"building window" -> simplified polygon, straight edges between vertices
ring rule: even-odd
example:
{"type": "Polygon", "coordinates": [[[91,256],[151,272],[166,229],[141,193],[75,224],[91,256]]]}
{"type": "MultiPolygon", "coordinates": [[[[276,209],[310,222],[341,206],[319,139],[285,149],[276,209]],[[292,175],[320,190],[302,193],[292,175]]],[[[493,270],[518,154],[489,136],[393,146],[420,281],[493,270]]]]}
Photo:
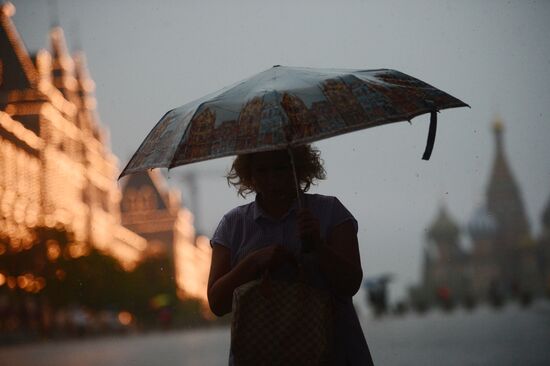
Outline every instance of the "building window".
{"type": "Polygon", "coordinates": [[[140,207],[138,208],[144,211],[147,211],[156,209],[157,204],[154,190],[149,186],[143,186],[139,191],[139,195],[138,199],[140,203],[140,207]]]}
{"type": "Polygon", "coordinates": [[[134,190],[136,189],[128,188],[124,195],[123,206],[123,207],[125,211],[132,211],[136,210],[137,206],[137,192],[134,190]]]}

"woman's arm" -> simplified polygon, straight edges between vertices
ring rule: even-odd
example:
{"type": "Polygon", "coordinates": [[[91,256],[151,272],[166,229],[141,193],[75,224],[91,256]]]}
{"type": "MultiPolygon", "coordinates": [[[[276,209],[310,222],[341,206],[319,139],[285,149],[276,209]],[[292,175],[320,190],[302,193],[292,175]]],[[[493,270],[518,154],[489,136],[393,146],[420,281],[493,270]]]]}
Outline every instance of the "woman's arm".
{"type": "Polygon", "coordinates": [[[355,295],[361,286],[363,274],[361,264],[359,252],[357,235],[355,233],[355,229],[351,221],[347,221],[335,227],[334,227],[329,236],[326,243],[321,243],[317,250],[317,254],[322,271],[326,274],[334,289],[339,293],[345,296],[351,296],[355,295]]]}
{"type": "Polygon", "coordinates": [[[230,250],[223,246],[214,244],[213,246],[207,294],[210,308],[213,313],[219,317],[231,312],[233,291],[239,286],[254,279],[257,273],[253,264],[250,260],[243,260],[231,271],[231,257],[230,250]]]}
{"type": "Polygon", "coordinates": [[[358,241],[354,226],[351,220],[346,221],[334,227],[328,235],[326,242],[322,241],[320,237],[320,228],[318,219],[313,216],[309,210],[305,209],[299,215],[298,223],[301,237],[303,241],[309,241],[317,258],[321,269],[328,279],[333,289],[338,293],[344,296],[352,296],[357,293],[361,285],[363,275],[360,258],[358,245],[358,241]]]}
{"type": "Polygon", "coordinates": [[[276,268],[285,261],[289,260],[291,256],[282,245],[273,244],[258,250],[251,253],[242,260],[231,270],[231,254],[229,249],[221,245],[214,243],[213,247],[207,294],[210,308],[213,313],[218,316],[222,316],[232,311],[232,302],[234,290],[241,285],[257,278],[264,270],[276,268]]]}

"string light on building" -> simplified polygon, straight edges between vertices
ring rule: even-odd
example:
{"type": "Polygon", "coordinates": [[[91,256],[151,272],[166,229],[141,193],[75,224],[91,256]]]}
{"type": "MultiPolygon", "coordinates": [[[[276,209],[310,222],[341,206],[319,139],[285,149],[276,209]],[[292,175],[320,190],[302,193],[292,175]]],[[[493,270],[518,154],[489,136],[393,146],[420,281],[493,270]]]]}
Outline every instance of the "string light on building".
{"type": "MultiPolygon", "coordinates": [[[[3,47],[1,52],[2,68],[0,91],[0,239],[5,247],[1,255],[29,250],[42,240],[37,234],[40,228],[66,233],[74,241],[67,246],[67,257],[74,258],[86,255],[93,246],[118,258],[125,268],[132,268],[139,260],[145,247],[145,239],[120,225],[119,192],[116,181],[118,171],[117,160],[105,144],[106,133],[100,125],[93,94],[95,86],[86,67],[85,55],[81,52],[73,56],[69,54],[61,27],[54,27],[49,33],[50,51],[42,49],[33,56],[28,53],[11,20],[16,8],[9,2],[0,7],[0,35],[8,47],[3,47]]],[[[47,259],[56,260],[62,250],[47,244],[47,259]]]]}
{"type": "MultiPolygon", "coordinates": [[[[61,264],[73,263],[95,251],[115,257],[126,271],[130,271],[147,258],[164,256],[170,265],[164,269],[182,299],[199,298],[206,305],[206,284],[208,276],[210,249],[207,237],[196,237],[192,213],[181,205],[180,193],[169,189],[157,173],[148,174],[149,183],[137,188],[127,184],[122,192],[116,181],[119,170],[118,161],[108,146],[108,131],[102,127],[96,110],[95,85],[87,67],[85,54],[80,51],[73,55],[69,53],[62,27],[54,27],[49,33],[49,47],[30,55],[11,20],[16,9],[10,2],[0,5],[0,36],[3,46],[0,53],[0,286],[13,294],[30,296],[61,282],[70,283],[72,272],[61,264]],[[16,265],[6,266],[7,259],[16,265]]],[[[126,310],[117,314],[120,324],[129,325],[134,321],[133,315],[126,310]]]]}

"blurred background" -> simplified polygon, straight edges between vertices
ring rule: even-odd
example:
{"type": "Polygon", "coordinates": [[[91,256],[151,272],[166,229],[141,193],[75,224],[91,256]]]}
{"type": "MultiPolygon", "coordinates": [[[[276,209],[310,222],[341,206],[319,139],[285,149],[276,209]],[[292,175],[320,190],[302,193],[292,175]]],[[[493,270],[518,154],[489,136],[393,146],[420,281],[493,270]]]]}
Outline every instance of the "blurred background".
{"type": "Polygon", "coordinates": [[[214,318],[205,302],[210,256],[209,239],[224,213],[255,198],[241,199],[225,180],[231,157],[167,170],[155,170],[116,180],[121,169],[164,112],[275,65],[369,69],[392,68],[410,74],[463,100],[473,108],[442,111],[434,151],[429,162],[420,160],[428,129],[427,116],[317,142],[328,176],[310,191],[337,196],[357,218],[365,285],[354,298],[375,362],[383,365],[414,364],[542,364],[550,362],[546,344],[550,337],[550,164],[550,49],[548,45],[550,2],[541,1],[350,1],[336,2],[192,1],[18,1],[1,3],[0,19],[0,364],[133,364],[225,364],[229,348],[228,318],[214,318]]]}

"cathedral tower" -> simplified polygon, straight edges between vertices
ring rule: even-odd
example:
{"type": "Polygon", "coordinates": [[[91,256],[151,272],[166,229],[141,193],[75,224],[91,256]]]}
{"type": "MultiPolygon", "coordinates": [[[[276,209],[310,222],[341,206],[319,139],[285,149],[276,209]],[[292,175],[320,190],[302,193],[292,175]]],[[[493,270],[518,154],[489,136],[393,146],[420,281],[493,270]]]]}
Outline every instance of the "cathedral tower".
{"type": "Polygon", "coordinates": [[[529,238],[529,227],[522,198],[517,184],[509,165],[504,149],[503,133],[504,129],[502,122],[496,118],[493,127],[495,142],[495,156],[489,182],[487,189],[487,207],[490,212],[496,219],[498,227],[497,232],[497,236],[502,246],[513,246],[521,243],[525,240],[529,238]]]}
{"type": "Polygon", "coordinates": [[[507,159],[504,149],[504,141],[503,137],[504,129],[502,121],[498,118],[494,121],[493,128],[495,143],[495,155],[487,189],[487,207],[491,216],[495,218],[497,225],[495,235],[495,249],[498,254],[498,259],[503,270],[504,281],[513,288],[518,286],[521,273],[520,251],[522,246],[528,245],[530,236],[528,222],[521,194],[507,159]]]}

